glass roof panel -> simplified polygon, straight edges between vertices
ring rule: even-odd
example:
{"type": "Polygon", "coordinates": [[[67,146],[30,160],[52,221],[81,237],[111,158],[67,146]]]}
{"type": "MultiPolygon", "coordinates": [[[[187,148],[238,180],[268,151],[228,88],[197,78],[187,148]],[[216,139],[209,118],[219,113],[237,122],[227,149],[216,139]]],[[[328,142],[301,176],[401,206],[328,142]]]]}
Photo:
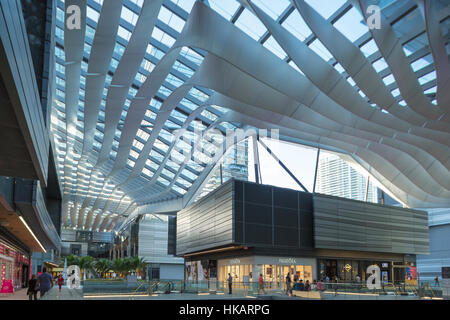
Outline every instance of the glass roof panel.
{"type": "Polygon", "coordinates": [[[347,0],[332,0],[334,1],[326,0],[305,0],[308,4],[326,19],[327,19],[334,13],[343,5],[345,4],[347,0]]]}
{"type": "Polygon", "coordinates": [[[213,9],[225,18],[225,19],[230,20],[240,6],[240,5],[237,1],[233,0],[229,0],[225,1],[221,0],[208,0],[209,4],[212,9],[213,9]]]}
{"type": "Polygon", "coordinates": [[[288,0],[279,0],[275,1],[271,0],[252,0],[252,2],[262,9],[262,10],[270,16],[275,20],[279,17],[282,12],[291,4],[288,0]]]}
{"type": "MultiPolygon", "coordinates": [[[[104,87],[100,88],[101,97],[98,114],[93,117],[98,121],[93,127],[93,143],[88,156],[82,156],[85,121],[88,116],[84,114],[85,96],[89,98],[89,78],[86,74],[89,67],[89,60],[97,29],[103,0],[89,0],[87,11],[88,20],[84,46],[84,58],[81,64],[80,86],[75,94],[78,99],[77,120],[74,126],[66,128],[65,99],[71,93],[66,91],[66,53],[64,49],[64,1],[57,0],[56,19],[56,96],[51,116],[51,130],[55,140],[58,170],[64,185],[64,193],[91,197],[86,201],[93,207],[97,194],[102,194],[102,200],[110,199],[117,202],[117,208],[112,208],[108,214],[117,214],[124,204],[134,199],[124,197],[130,190],[144,187],[161,166],[162,175],[153,180],[159,183],[148,190],[154,193],[166,190],[165,197],[182,196],[203,171],[216,150],[209,137],[203,137],[204,145],[192,151],[195,123],[185,123],[189,115],[201,105],[208,109],[201,109],[195,118],[203,132],[214,122],[218,122],[217,128],[223,132],[227,129],[236,129],[240,124],[220,119],[229,110],[222,106],[205,106],[213,90],[194,86],[178,105],[172,107],[168,120],[160,127],[154,127],[157,116],[164,101],[173,91],[193,76],[207,53],[204,49],[183,47],[177,59],[154,97],[148,97],[150,102],[145,111],[145,119],[135,120],[136,128],[129,128],[137,134],[122,144],[124,126],[135,106],[133,99],[144,82],[151,77],[156,65],[175,42],[179,32],[183,29],[186,19],[196,0],[164,0],[158,15],[157,27],[149,31],[145,58],[140,61],[139,70],[132,78],[133,84],[126,88],[127,95],[121,110],[117,110],[120,120],[116,129],[110,150],[106,150],[106,160],[96,173],[94,169],[101,151],[107,125],[109,103],[106,99],[112,83],[117,83],[114,75],[123,55],[129,52],[126,48],[137,23],[144,0],[125,0],[121,12],[121,19],[113,52],[107,72],[104,87]],[[119,146],[128,146],[126,167],[120,169],[117,176],[119,180],[128,178],[133,169],[141,171],[131,176],[138,177],[128,183],[129,190],[119,191],[115,182],[108,176],[114,166],[119,146]],[[152,133],[155,129],[150,152],[145,155],[141,154],[152,133]],[[183,126],[188,129],[175,141],[173,132],[183,126]],[[144,167],[137,168],[135,161],[140,157],[147,157],[144,167]],[[171,186],[178,170],[182,173],[171,186]],[[74,136],[67,137],[66,129],[74,136]],[[171,189],[162,188],[170,185],[171,189]]],[[[295,70],[302,73],[256,16],[235,0],[207,0],[203,2],[229,21],[235,16],[234,24],[256,41],[264,41],[263,46],[286,62],[295,70]]],[[[345,75],[344,67],[332,59],[332,55],[320,41],[316,39],[290,0],[251,0],[274,20],[281,21],[283,28],[302,41],[309,39],[311,49],[326,61],[333,62],[333,67],[340,73],[345,75]],[[281,15],[286,12],[290,12],[287,18],[281,15]]],[[[355,41],[368,31],[358,10],[352,7],[343,7],[351,4],[346,0],[305,0],[326,19],[341,17],[334,22],[335,27],[351,41],[355,41]],[[338,14],[337,9],[345,9],[346,13],[338,14]]],[[[421,56],[415,55],[412,67],[431,102],[436,104],[436,72],[431,68],[433,60],[429,52],[424,51],[421,56]]],[[[377,61],[371,61],[378,72],[383,71],[383,80],[402,106],[406,106],[385,60],[377,55],[377,61]]],[[[423,23],[418,9],[414,8],[394,23],[395,34],[404,36],[419,19],[423,23]]],[[[427,33],[423,33],[402,46],[408,56],[428,47],[427,33]]],[[[371,39],[360,48],[366,57],[378,53],[375,41],[371,39]]],[[[389,19],[401,1],[386,0],[378,4],[384,6],[393,3],[387,15],[389,19]]],[[[366,101],[366,96],[356,85],[352,78],[348,76],[347,81],[352,85],[366,101]]],[[[447,24],[441,22],[441,27],[445,32],[447,24]]]]}
{"type": "Polygon", "coordinates": [[[283,27],[295,36],[302,41],[312,34],[312,32],[304,21],[300,14],[298,10],[294,10],[289,16],[282,24],[283,27]]]}
{"type": "Polygon", "coordinates": [[[236,22],[235,25],[251,37],[256,40],[260,40],[259,39],[266,31],[267,30],[262,22],[254,15],[247,9],[244,9],[244,10],[239,17],[236,22]]]}
{"type": "Polygon", "coordinates": [[[349,40],[353,42],[369,31],[369,30],[359,11],[353,7],[349,11],[344,14],[334,25],[338,30],[346,36],[349,40]]]}

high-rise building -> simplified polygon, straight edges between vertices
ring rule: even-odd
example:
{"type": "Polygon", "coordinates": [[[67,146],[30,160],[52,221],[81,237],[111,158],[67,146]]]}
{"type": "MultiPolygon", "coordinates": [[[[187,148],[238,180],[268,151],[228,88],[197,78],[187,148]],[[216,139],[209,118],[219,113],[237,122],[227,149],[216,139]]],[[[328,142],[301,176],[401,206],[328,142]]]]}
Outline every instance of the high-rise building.
{"type": "Polygon", "coordinates": [[[330,154],[319,160],[316,192],[324,194],[342,197],[355,200],[365,201],[377,203],[377,187],[369,181],[369,187],[366,201],[367,183],[367,178],[352,167],[336,155],[330,154]]]}
{"type": "Polygon", "coordinates": [[[241,180],[248,181],[248,139],[245,139],[230,148],[225,154],[222,159],[218,162],[210,179],[205,185],[202,191],[196,200],[197,200],[206,195],[228,180],[233,178],[237,180],[241,180]]]}

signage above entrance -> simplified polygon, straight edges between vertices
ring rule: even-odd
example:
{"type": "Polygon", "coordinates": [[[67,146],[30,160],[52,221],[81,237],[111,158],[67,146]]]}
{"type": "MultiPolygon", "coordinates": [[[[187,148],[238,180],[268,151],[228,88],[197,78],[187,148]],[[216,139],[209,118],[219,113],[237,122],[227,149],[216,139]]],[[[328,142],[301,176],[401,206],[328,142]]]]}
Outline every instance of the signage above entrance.
{"type": "Polygon", "coordinates": [[[230,259],[230,264],[240,264],[240,259],[232,259],[231,261],[230,259]]]}
{"type": "Polygon", "coordinates": [[[294,258],[279,258],[279,263],[282,264],[288,264],[293,265],[291,264],[296,264],[296,259],[294,258]]]}

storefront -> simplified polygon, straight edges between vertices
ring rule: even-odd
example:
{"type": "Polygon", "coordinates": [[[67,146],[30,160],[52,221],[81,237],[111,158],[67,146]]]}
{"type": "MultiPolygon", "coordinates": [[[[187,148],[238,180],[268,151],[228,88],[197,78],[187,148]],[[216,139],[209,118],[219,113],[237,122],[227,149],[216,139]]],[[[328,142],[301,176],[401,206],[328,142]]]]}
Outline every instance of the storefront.
{"type": "Polygon", "coordinates": [[[30,259],[26,253],[22,252],[17,249],[12,247],[5,243],[0,240],[0,268],[1,284],[5,281],[11,281],[13,288],[22,288],[27,286],[28,284],[30,269],[30,259]]]}
{"type": "Polygon", "coordinates": [[[223,286],[227,286],[228,273],[233,277],[233,288],[245,288],[257,282],[260,274],[262,275],[267,289],[284,289],[285,278],[289,272],[293,282],[294,277],[304,281],[308,280],[311,282],[315,279],[316,269],[316,259],[312,258],[294,257],[249,256],[247,257],[239,257],[226,259],[210,260],[187,261],[185,265],[186,280],[191,281],[217,281],[223,286]]]}
{"type": "Polygon", "coordinates": [[[319,259],[317,264],[319,279],[323,279],[328,276],[330,280],[334,279],[337,275],[339,282],[357,282],[357,276],[359,276],[361,281],[368,279],[367,268],[372,265],[375,265],[379,267],[381,280],[384,284],[395,282],[395,283],[412,282],[417,279],[414,261],[395,261],[387,259],[379,259],[375,260],[371,259],[334,258],[330,259],[319,259]]]}

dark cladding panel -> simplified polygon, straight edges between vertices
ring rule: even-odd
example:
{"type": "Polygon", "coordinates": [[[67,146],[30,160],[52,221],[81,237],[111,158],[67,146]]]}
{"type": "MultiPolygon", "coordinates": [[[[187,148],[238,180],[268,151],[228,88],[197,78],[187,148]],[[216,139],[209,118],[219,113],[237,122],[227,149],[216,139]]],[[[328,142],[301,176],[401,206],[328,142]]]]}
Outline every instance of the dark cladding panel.
{"type": "Polygon", "coordinates": [[[288,208],[296,210],[298,209],[298,192],[294,190],[278,188],[274,187],[273,189],[274,205],[275,207],[279,207],[288,208]]]}
{"type": "Polygon", "coordinates": [[[168,221],[168,254],[176,255],[176,216],[169,216],[168,221]]]}
{"type": "Polygon", "coordinates": [[[243,201],[243,186],[244,182],[243,181],[235,180],[234,181],[234,201],[241,202],[243,201]]]}
{"type": "Polygon", "coordinates": [[[312,212],[313,208],[313,201],[312,194],[303,192],[298,192],[299,198],[299,207],[301,211],[303,211],[312,212]]]}
{"type": "Polygon", "coordinates": [[[300,239],[301,247],[308,248],[312,248],[314,247],[313,230],[312,228],[301,228],[300,231],[300,239]]]}
{"type": "Polygon", "coordinates": [[[270,186],[263,185],[251,183],[245,183],[244,192],[245,198],[245,202],[248,203],[250,202],[253,203],[270,206],[272,205],[272,187],[270,186]]]}
{"type": "Polygon", "coordinates": [[[177,255],[212,249],[229,245],[238,245],[268,249],[278,249],[300,250],[313,248],[312,211],[311,194],[304,193],[289,189],[280,188],[248,182],[236,181],[223,185],[188,208],[181,210],[177,217],[177,255]],[[300,208],[300,198],[304,205],[300,208]]]}
{"type": "Polygon", "coordinates": [[[245,217],[244,219],[245,223],[255,223],[260,224],[271,225],[272,223],[272,207],[270,206],[264,205],[260,205],[252,203],[245,202],[244,208],[245,212],[245,217]]]}
{"type": "Polygon", "coordinates": [[[240,201],[234,201],[234,220],[242,222],[243,220],[243,203],[240,201]]]}
{"type": "Polygon", "coordinates": [[[298,210],[296,209],[290,209],[282,207],[274,207],[274,223],[276,226],[287,227],[296,227],[297,229],[298,223],[298,210]]]}
{"type": "Polygon", "coordinates": [[[427,213],[423,211],[386,206],[322,195],[314,195],[314,239],[316,248],[347,250],[354,250],[374,252],[383,252],[409,254],[425,254],[429,251],[428,228],[427,213]]]}
{"type": "Polygon", "coordinates": [[[298,232],[299,232],[298,228],[287,227],[275,226],[274,235],[275,246],[286,247],[298,247],[298,232]]]}
{"type": "Polygon", "coordinates": [[[251,223],[245,223],[245,244],[251,246],[256,246],[260,245],[265,246],[272,246],[272,225],[257,224],[251,223]]]}

